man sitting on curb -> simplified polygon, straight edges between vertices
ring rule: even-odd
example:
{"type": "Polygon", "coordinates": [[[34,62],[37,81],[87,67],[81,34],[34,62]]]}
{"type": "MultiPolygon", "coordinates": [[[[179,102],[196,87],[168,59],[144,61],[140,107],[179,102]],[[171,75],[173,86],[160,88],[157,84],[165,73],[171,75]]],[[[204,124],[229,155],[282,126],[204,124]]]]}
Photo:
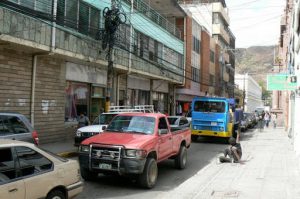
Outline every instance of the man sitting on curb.
{"type": "Polygon", "coordinates": [[[239,142],[239,134],[238,134],[236,139],[232,137],[229,138],[229,142],[230,146],[227,148],[226,148],[224,152],[224,156],[219,157],[219,161],[222,163],[239,163],[241,160],[242,154],[242,150],[241,146],[239,142]]]}

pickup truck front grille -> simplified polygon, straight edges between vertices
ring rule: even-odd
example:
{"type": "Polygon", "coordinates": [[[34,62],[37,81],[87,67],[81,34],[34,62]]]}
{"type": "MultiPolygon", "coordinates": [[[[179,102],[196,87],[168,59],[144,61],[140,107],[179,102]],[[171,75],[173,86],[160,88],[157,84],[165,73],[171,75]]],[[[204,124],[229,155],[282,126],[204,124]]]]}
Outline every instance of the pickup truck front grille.
{"type": "Polygon", "coordinates": [[[93,145],[91,146],[90,163],[90,167],[93,169],[108,170],[115,171],[119,171],[120,166],[120,162],[122,154],[121,155],[122,149],[122,147],[120,146],[113,146],[93,145]]]}

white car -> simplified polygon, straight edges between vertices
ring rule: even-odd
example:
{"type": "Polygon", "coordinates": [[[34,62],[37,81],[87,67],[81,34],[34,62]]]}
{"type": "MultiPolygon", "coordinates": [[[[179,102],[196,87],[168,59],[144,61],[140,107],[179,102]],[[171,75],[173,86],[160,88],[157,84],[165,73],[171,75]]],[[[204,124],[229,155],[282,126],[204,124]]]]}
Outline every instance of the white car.
{"type": "Polygon", "coordinates": [[[93,122],[92,125],[79,128],[76,132],[75,137],[75,146],[79,146],[82,141],[88,138],[103,132],[113,118],[117,115],[121,113],[140,112],[146,113],[147,112],[152,113],[154,112],[153,105],[138,105],[133,107],[127,106],[110,106],[109,112],[100,114],[93,122]]]}
{"type": "Polygon", "coordinates": [[[119,113],[112,112],[114,113],[107,112],[109,113],[103,113],[98,116],[93,122],[92,125],[79,128],[80,129],[77,129],[75,137],[75,146],[79,146],[80,143],[84,140],[90,137],[98,134],[104,131],[107,126],[114,117],[115,116],[119,114],[119,113]]]}
{"type": "Polygon", "coordinates": [[[11,198],[20,199],[33,199],[37,198],[56,199],[63,199],[72,198],[79,194],[83,189],[83,184],[81,180],[79,165],[77,161],[65,159],[40,149],[33,144],[14,140],[0,139],[0,198],[7,199],[11,198]]]}

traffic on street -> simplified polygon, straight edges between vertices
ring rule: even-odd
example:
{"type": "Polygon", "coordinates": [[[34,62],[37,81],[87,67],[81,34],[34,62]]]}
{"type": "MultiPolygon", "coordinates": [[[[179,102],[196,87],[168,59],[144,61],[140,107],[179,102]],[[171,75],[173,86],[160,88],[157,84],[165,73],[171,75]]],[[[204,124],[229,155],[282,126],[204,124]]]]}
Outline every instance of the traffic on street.
{"type": "Polygon", "coordinates": [[[300,132],[300,82],[300,22],[299,18],[300,1],[289,0],[79,0],[0,0],[0,199],[87,199],[110,198],[147,199],[258,198],[285,199],[300,198],[300,132]]]}

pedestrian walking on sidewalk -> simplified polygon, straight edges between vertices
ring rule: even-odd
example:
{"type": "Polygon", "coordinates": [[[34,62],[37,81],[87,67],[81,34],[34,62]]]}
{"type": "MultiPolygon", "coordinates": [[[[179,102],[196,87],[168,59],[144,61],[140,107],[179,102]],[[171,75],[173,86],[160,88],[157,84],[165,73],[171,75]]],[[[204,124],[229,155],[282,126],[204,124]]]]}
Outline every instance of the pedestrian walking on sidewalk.
{"type": "Polygon", "coordinates": [[[267,128],[269,127],[270,117],[270,113],[268,112],[266,112],[264,116],[264,120],[267,128]]]}
{"type": "Polygon", "coordinates": [[[272,113],[271,117],[271,121],[272,119],[274,130],[276,128],[277,122],[277,117],[276,113],[272,113]]]}
{"type": "Polygon", "coordinates": [[[229,142],[230,146],[227,148],[226,148],[224,152],[224,156],[220,156],[219,159],[220,162],[223,163],[239,163],[241,159],[242,155],[242,151],[241,144],[239,142],[239,132],[236,139],[232,137],[229,138],[229,142]]]}

